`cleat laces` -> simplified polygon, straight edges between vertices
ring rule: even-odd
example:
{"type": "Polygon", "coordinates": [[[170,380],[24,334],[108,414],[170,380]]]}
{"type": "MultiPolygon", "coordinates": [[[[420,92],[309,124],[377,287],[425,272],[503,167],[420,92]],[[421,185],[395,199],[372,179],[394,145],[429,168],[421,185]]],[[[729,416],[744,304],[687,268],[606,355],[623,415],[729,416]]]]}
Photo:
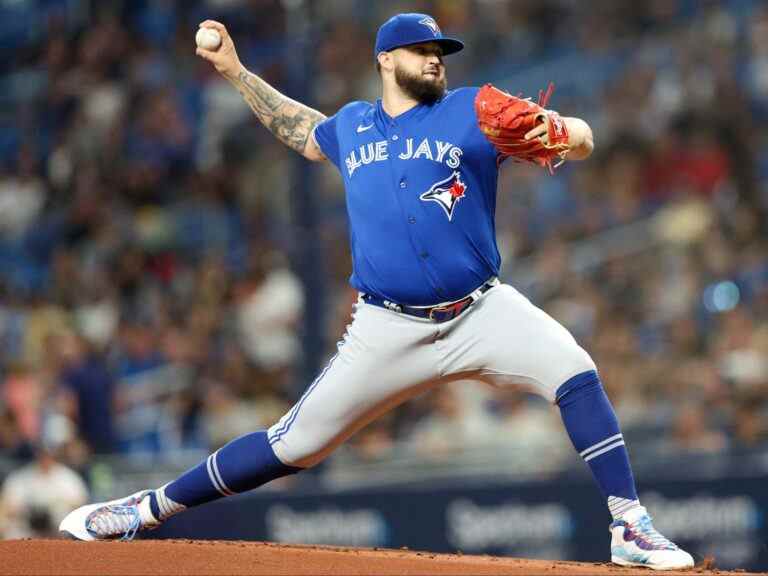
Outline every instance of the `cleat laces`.
{"type": "Polygon", "coordinates": [[[136,499],[128,504],[106,506],[95,511],[91,515],[87,520],[86,526],[88,531],[100,538],[110,538],[122,534],[120,540],[125,541],[132,540],[141,527],[141,519],[138,508],[139,499],[136,499]]]}
{"type": "Polygon", "coordinates": [[[650,550],[661,550],[665,549],[670,550],[676,550],[677,546],[665,537],[654,528],[651,522],[651,517],[646,514],[639,518],[636,522],[627,525],[627,528],[643,543],[648,547],[639,544],[639,547],[650,550]]]}

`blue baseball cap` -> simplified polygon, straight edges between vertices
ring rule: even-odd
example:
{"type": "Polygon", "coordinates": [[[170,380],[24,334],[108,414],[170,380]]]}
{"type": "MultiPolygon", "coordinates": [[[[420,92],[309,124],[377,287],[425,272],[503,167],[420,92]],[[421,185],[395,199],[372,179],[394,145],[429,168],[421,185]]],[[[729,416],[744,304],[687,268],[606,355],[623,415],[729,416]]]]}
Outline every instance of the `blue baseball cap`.
{"type": "Polygon", "coordinates": [[[444,37],[434,18],[426,14],[414,13],[402,13],[394,16],[385,22],[378,30],[375,48],[375,56],[382,52],[387,52],[396,48],[426,42],[435,42],[441,45],[444,55],[455,53],[465,48],[463,42],[453,38],[444,37]]]}

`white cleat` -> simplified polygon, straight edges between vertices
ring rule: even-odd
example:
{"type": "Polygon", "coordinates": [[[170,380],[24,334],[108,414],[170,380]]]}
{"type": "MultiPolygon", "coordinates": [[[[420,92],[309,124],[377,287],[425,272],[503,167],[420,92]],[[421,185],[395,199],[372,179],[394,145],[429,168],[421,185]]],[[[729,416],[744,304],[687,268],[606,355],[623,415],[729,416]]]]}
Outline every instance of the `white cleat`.
{"type": "Polygon", "coordinates": [[[628,512],[625,517],[612,523],[609,528],[612,535],[611,546],[611,559],[613,563],[624,566],[647,567],[656,570],[668,570],[689,568],[694,566],[694,561],[691,555],[683,550],[659,533],[653,526],[645,508],[641,506],[628,512]]]}
{"type": "Polygon", "coordinates": [[[131,540],[139,530],[155,528],[161,524],[153,515],[150,508],[150,490],[137,492],[126,498],[82,506],[71,512],[63,519],[59,526],[59,531],[65,535],[74,539],[85,541],[120,539],[125,540],[131,540]]]}

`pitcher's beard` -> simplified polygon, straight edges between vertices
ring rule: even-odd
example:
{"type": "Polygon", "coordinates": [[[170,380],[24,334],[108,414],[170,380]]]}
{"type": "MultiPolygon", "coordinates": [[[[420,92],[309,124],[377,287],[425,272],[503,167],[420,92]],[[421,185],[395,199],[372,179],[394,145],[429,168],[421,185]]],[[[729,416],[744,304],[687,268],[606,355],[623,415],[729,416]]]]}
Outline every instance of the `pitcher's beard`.
{"type": "Polygon", "coordinates": [[[426,79],[420,76],[410,74],[401,68],[396,66],[395,71],[395,79],[398,85],[405,94],[423,104],[432,104],[439,100],[444,94],[447,86],[447,82],[445,78],[432,80],[426,79]]]}

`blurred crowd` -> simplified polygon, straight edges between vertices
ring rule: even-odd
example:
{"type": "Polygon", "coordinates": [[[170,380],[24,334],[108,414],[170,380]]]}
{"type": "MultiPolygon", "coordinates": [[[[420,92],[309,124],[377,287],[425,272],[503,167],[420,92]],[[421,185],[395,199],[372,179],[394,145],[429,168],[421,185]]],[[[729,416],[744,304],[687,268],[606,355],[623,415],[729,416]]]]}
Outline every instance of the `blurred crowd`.
{"type": "MultiPolygon", "coordinates": [[[[377,26],[396,11],[429,11],[445,31],[465,39],[469,48],[446,62],[452,86],[493,82],[507,90],[531,94],[550,79],[558,85],[551,107],[589,121],[595,132],[596,152],[588,162],[562,166],[553,177],[536,167],[507,162],[501,173],[497,222],[504,278],[568,327],[594,357],[626,432],[655,453],[714,453],[768,450],[768,8],[758,1],[598,0],[585,9],[575,0],[438,0],[405,2],[236,0],[162,1],[21,0],[0,3],[0,42],[13,57],[0,62],[0,363],[0,471],[9,473],[0,498],[8,534],[24,534],[29,526],[11,530],[20,490],[34,481],[58,486],[67,502],[85,501],[87,487],[78,483],[98,454],[163,461],[185,451],[205,453],[238,435],[271,425],[304,389],[302,320],[310,305],[296,262],[306,235],[296,217],[297,160],[260,126],[237,92],[193,53],[196,24],[209,16],[228,25],[244,64],[279,88],[329,114],[351,99],[375,99],[379,88],[371,51],[377,26]],[[309,94],[297,94],[296,53],[312,68],[309,94]]],[[[469,384],[436,391],[403,407],[363,431],[339,454],[343,460],[372,461],[409,453],[427,460],[460,460],[457,454],[486,446],[498,460],[561,462],[571,451],[554,409],[522,392],[501,392],[469,384]]],[[[317,345],[329,354],[348,321],[355,295],[346,283],[350,270],[342,182],[330,165],[312,169],[312,193],[321,222],[317,238],[322,256],[326,338],[317,345]]]]}

